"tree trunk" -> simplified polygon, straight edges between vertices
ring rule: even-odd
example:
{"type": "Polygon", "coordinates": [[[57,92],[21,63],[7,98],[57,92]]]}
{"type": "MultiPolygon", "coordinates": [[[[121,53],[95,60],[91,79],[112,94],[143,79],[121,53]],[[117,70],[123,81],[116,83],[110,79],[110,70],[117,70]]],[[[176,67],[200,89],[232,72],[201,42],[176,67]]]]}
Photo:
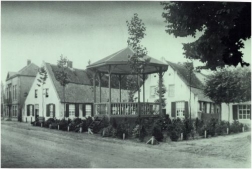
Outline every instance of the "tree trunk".
{"type": "Polygon", "coordinates": [[[228,122],[230,122],[230,106],[228,102],[227,106],[228,104],[228,122]]]}
{"type": "Polygon", "coordinates": [[[64,110],[63,115],[64,113],[64,120],[66,115],[65,114],[65,86],[63,86],[63,97],[64,103],[63,104],[64,110]]]}

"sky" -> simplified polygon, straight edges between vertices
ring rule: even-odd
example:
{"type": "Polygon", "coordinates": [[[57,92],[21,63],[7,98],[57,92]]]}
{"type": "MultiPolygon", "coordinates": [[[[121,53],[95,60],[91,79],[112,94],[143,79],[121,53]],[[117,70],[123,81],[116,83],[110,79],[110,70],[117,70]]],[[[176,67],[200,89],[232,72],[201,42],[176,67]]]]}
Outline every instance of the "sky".
{"type": "MultiPolygon", "coordinates": [[[[167,60],[177,63],[187,61],[183,54],[182,43],[187,43],[195,41],[202,33],[197,33],[196,39],[191,37],[181,38],[176,38],[172,35],[165,33],[165,22],[161,15],[163,11],[162,7],[159,2],[105,2],[43,2],[39,1],[27,2],[1,2],[1,80],[5,81],[8,71],[16,72],[25,67],[28,59],[40,67],[43,61],[56,64],[59,59],[61,54],[73,62],[73,68],[85,69],[90,59],[92,63],[120,50],[127,47],[128,30],[127,29],[126,21],[131,19],[136,12],[145,24],[146,28],[146,35],[141,44],[146,47],[148,51],[148,55],[159,60],[163,57],[167,60]]],[[[244,54],[244,60],[251,63],[251,40],[245,41],[245,49],[242,50],[244,54]]],[[[193,65],[201,65],[196,60],[193,65]]]]}

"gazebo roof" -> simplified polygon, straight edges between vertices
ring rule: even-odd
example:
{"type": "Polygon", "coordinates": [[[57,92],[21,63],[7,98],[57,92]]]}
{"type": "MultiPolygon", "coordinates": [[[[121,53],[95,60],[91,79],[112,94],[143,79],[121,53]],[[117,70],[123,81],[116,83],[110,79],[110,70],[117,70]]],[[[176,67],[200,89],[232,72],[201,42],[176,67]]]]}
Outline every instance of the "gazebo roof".
{"type": "MultiPolygon", "coordinates": [[[[127,48],[121,50],[98,61],[92,64],[87,66],[87,68],[93,69],[103,73],[108,73],[108,68],[110,64],[111,66],[111,73],[114,74],[131,74],[131,70],[130,66],[128,62],[128,56],[134,54],[134,52],[131,48],[127,47],[127,48]]],[[[146,59],[150,58],[150,62],[145,66],[144,71],[143,73],[148,74],[155,73],[159,72],[159,67],[162,67],[162,71],[166,71],[168,69],[168,65],[160,61],[149,56],[145,56],[144,59],[146,59]]]]}

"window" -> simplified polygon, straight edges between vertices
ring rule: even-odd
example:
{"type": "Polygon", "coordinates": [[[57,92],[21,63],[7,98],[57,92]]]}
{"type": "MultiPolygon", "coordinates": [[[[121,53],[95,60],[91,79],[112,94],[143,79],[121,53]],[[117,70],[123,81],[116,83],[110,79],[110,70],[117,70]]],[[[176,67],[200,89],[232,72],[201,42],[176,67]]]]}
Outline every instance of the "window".
{"type": "Polygon", "coordinates": [[[30,112],[30,116],[32,116],[33,108],[33,106],[31,105],[29,105],[30,112]]]}
{"type": "Polygon", "coordinates": [[[174,97],[175,93],[174,95],[175,91],[175,85],[173,84],[171,85],[169,85],[168,88],[168,96],[170,97],[174,97]]]}
{"type": "Polygon", "coordinates": [[[176,116],[181,118],[182,116],[182,119],[185,115],[185,102],[176,102],[176,116]]]}
{"type": "Polygon", "coordinates": [[[51,104],[49,108],[50,112],[50,117],[53,118],[53,113],[54,115],[53,110],[53,105],[51,104]]]}
{"type": "Polygon", "coordinates": [[[75,117],[75,105],[74,104],[70,104],[69,107],[69,117],[72,117],[70,116],[75,117]]]}
{"type": "Polygon", "coordinates": [[[82,117],[83,115],[83,105],[81,104],[79,104],[79,117],[82,117]]]}
{"type": "Polygon", "coordinates": [[[156,93],[156,86],[150,86],[150,95],[151,97],[155,97],[156,93]]]}
{"type": "Polygon", "coordinates": [[[17,98],[16,86],[15,84],[12,88],[12,92],[13,92],[12,96],[13,100],[16,100],[17,98]]]}
{"type": "Polygon", "coordinates": [[[17,85],[15,85],[15,91],[14,95],[15,97],[15,101],[17,98],[17,85]]]}
{"type": "Polygon", "coordinates": [[[49,97],[48,90],[50,89],[46,88],[48,89],[45,89],[45,96],[48,97],[49,97]]]}
{"type": "Polygon", "coordinates": [[[92,108],[90,104],[87,104],[85,105],[86,117],[89,117],[90,116],[91,118],[92,108]]]}
{"type": "Polygon", "coordinates": [[[239,119],[250,119],[251,109],[251,105],[238,105],[239,119]]]}
{"type": "Polygon", "coordinates": [[[12,97],[14,101],[15,99],[15,94],[14,96],[15,92],[15,88],[14,87],[16,86],[13,86],[13,96],[12,97]]]}
{"type": "Polygon", "coordinates": [[[17,117],[17,107],[18,106],[14,105],[13,105],[12,109],[13,107],[12,115],[13,117],[17,117]]]}
{"type": "Polygon", "coordinates": [[[37,94],[38,90],[36,88],[35,90],[35,98],[37,98],[37,94]]]}
{"type": "Polygon", "coordinates": [[[210,103],[211,110],[210,111],[211,114],[216,113],[214,112],[215,106],[215,104],[214,103],[210,103]]]}

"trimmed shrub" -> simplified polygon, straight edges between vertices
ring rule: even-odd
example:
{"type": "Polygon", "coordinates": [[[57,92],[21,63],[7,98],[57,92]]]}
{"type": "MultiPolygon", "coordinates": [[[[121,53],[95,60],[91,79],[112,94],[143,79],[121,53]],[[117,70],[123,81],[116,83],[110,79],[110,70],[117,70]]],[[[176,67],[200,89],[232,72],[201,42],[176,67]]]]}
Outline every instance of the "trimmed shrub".
{"type": "Polygon", "coordinates": [[[194,129],[192,121],[188,119],[184,119],[183,122],[183,126],[184,124],[183,129],[183,139],[186,140],[193,134],[193,129],[194,129]]]}
{"type": "Polygon", "coordinates": [[[63,118],[64,119],[60,120],[58,124],[60,128],[60,130],[66,131],[68,127],[68,121],[63,118]]]}
{"type": "Polygon", "coordinates": [[[54,123],[56,121],[52,118],[50,118],[46,120],[44,124],[45,125],[43,126],[48,128],[50,124],[54,123]]]}
{"type": "Polygon", "coordinates": [[[171,124],[169,125],[168,126],[168,135],[169,135],[171,140],[173,141],[177,141],[179,138],[184,129],[184,127],[183,123],[180,118],[176,118],[178,119],[173,119],[171,124]]]}
{"type": "Polygon", "coordinates": [[[238,120],[234,120],[234,121],[230,126],[230,133],[235,133],[242,132],[243,125],[241,122],[240,124],[238,120]]]}
{"type": "Polygon", "coordinates": [[[144,127],[144,126],[137,124],[133,130],[132,133],[132,137],[134,138],[138,138],[140,142],[144,141],[145,136],[147,136],[147,133],[144,127]]]}
{"type": "Polygon", "coordinates": [[[227,129],[229,126],[229,122],[225,121],[220,121],[220,122],[216,124],[216,126],[215,131],[217,135],[223,135],[227,133],[227,129]]]}

